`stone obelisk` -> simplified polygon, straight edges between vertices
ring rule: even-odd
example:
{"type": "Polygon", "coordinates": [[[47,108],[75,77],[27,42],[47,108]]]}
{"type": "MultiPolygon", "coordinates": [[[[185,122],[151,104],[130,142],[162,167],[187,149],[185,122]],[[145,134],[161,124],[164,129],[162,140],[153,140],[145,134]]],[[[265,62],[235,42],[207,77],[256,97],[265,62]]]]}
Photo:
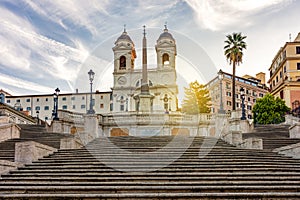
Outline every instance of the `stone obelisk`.
{"type": "Polygon", "coordinates": [[[152,104],[154,96],[150,94],[149,89],[148,79],[147,62],[147,46],[146,33],[145,26],[143,26],[143,35],[142,57],[142,74],[141,89],[141,93],[135,96],[134,98],[136,101],[136,110],[142,112],[151,112],[152,110],[152,104]]]}

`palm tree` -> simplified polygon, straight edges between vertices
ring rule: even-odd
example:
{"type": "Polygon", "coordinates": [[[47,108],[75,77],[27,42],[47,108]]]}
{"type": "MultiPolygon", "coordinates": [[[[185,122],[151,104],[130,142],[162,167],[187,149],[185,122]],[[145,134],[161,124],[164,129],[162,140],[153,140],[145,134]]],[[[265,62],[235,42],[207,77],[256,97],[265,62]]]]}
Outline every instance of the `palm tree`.
{"type": "Polygon", "coordinates": [[[236,65],[238,65],[241,63],[242,63],[243,54],[243,50],[246,49],[246,45],[247,46],[244,40],[247,36],[242,36],[241,33],[232,33],[232,35],[228,35],[226,36],[227,40],[223,42],[225,42],[224,51],[225,49],[224,54],[226,56],[227,62],[228,60],[230,65],[231,63],[233,67],[232,82],[232,110],[236,110],[236,106],[235,83],[235,77],[236,65]]]}

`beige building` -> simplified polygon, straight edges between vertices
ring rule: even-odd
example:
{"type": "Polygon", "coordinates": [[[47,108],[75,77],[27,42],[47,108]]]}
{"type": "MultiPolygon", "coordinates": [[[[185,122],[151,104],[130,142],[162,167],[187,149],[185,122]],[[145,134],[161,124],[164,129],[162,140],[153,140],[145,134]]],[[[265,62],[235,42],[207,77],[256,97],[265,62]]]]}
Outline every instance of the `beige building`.
{"type": "MultiPolygon", "coordinates": [[[[253,117],[252,112],[253,107],[257,99],[262,97],[269,91],[265,84],[265,74],[261,72],[254,77],[247,75],[240,77],[236,76],[236,110],[241,109],[242,105],[240,89],[243,88],[245,93],[245,102],[246,117],[250,119],[253,117]]],[[[210,93],[212,106],[211,107],[211,112],[216,113],[220,110],[221,102],[225,111],[230,111],[232,108],[232,75],[228,73],[224,72],[220,70],[217,76],[209,82],[206,86],[210,93]]]]}
{"type": "Polygon", "coordinates": [[[267,81],[270,85],[270,90],[271,94],[284,100],[285,100],[287,107],[288,105],[291,109],[295,109],[298,103],[299,107],[300,93],[300,32],[293,42],[286,42],[284,46],[280,48],[280,49],[274,58],[271,65],[269,69],[270,75],[270,79],[267,81]]]}

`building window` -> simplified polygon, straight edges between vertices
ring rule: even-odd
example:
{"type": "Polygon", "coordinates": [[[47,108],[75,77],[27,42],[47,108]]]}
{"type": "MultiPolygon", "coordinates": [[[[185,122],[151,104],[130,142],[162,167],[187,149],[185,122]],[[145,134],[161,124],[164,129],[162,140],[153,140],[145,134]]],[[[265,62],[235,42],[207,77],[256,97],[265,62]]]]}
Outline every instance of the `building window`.
{"type": "Polygon", "coordinates": [[[231,106],[231,101],[227,101],[227,105],[230,106],[231,106]]]}
{"type": "Polygon", "coordinates": [[[44,109],[45,110],[49,110],[49,106],[45,106],[44,109]]]}
{"type": "Polygon", "coordinates": [[[74,109],[76,109],[76,106],[74,105],[71,107],[74,109]]]}
{"type": "Polygon", "coordinates": [[[122,70],[126,69],[126,57],[125,56],[121,56],[120,59],[120,64],[119,62],[120,66],[119,69],[122,70]]]}
{"type": "Polygon", "coordinates": [[[275,86],[275,80],[273,80],[273,86],[275,86]]]}
{"type": "Polygon", "coordinates": [[[113,103],[110,103],[110,111],[113,111],[113,103]]]}
{"type": "Polygon", "coordinates": [[[30,102],[30,99],[26,99],[26,102],[30,102]]]}
{"type": "Polygon", "coordinates": [[[300,70],[300,63],[297,63],[297,70],[300,70]]]}
{"type": "Polygon", "coordinates": [[[236,103],[236,107],[239,108],[239,103],[236,103]]]}
{"type": "Polygon", "coordinates": [[[251,99],[252,98],[248,97],[248,101],[251,101],[251,99]]]}
{"type": "Polygon", "coordinates": [[[8,100],[7,99],[7,103],[10,103],[12,101],[8,100]]]}
{"type": "Polygon", "coordinates": [[[282,78],[282,72],[280,72],[280,78],[282,78]]]}
{"type": "Polygon", "coordinates": [[[81,105],[81,109],[85,109],[87,107],[85,105],[81,105]]]}
{"type": "Polygon", "coordinates": [[[230,97],[231,96],[231,92],[226,92],[226,95],[230,97]]]}
{"type": "Polygon", "coordinates": [[[300,46],[297,46],[296,49],[296,54],[300,54],[300,46]]]}
{"type": "Polygon", "coordinates": [[[278,76],[276,76],[276,82],[278,82],[278,76]]]}
{"type": "Polygon", "coordinates": [[[36,106],[35,109],[35,110],[39,111],[40,110],[40,106],[36,106]]]}
{"type": "Polygon", "coordinates": [[[74,102],[75,98],[74,96],[70,98],[72,99],[70,100],[73,100],[74,102]]]}
{"type": "Polygon", "coordinates": [[[256,101],[256,99],[253,99],[254,104],[256,101]]]}
{"type": "Polygon", "coordinates": [[[67,108],[67,105],[63,105],[62,108],[64,110],[68,109],[67,108]]]}
{"type": "Polygon", "coordinates": [[[47,103],[48,99],[48,98],[46,98],[45,100],[47,103]]]}
{"type": "Polygon", "coordinates": [[[101,94],[100,99],[103,99],[103,95],[102,96],[101,94]]]}
{"type": "Polygon", "coordinates": [[[226,83],[226,89],[231,89],[231,84],[227,82],[226,83]]]}
{"type": "Polygon", "coordinates": [[[20,103],[20,99],[17,99],[16,102],[20,103]]]}
{"type": "Polygon", "coordinates": [[[104,104],[100,104],[100,108],[104,108],[104,104]]]}
{"type": "Polygon", "coordinates": [[[27,111],[31,111],[31,107],[27,107],[26,109],[27,111]]]}
{"type": "Polygon", "coordinates": [[[249,114],[248,117],[248,119],[252,119],[252,115],[249,114]]]}
{"type": "Polygon", "coordinates": [[[39,98],[37,98],[36,101],[39,102],[39,98]]]}
{"type": "Polygon", "coordinates": [[[283,51],[283,59],[287,58],[286,57],[286,51],[287,50],[283,51]]]}
{"type": "Polygon", "coordinates": [[[121,104],[120,107],[120,111],[124,111],[124,104],[121,104]]]}
{"type": "Polygon", "coordinates": [[[264,95],[261,93],[259,93],[259,97],[263,97],[264,95]]]}
{"type": "Polygon", "coordinates": [[[86,97],[82,96],[82,100],[85,100],[85,98],[86,97]]]}
{"type": "Polygon", "coordinates": [[[62,101],[66,101],[66,97],[64,97],[63,96],[62,101]]]}
{"type": "Polygon", "coordinates": [[[252,110],[252,106],[251,105],[247,105],[247,109],[250,110],[252,110]]]}

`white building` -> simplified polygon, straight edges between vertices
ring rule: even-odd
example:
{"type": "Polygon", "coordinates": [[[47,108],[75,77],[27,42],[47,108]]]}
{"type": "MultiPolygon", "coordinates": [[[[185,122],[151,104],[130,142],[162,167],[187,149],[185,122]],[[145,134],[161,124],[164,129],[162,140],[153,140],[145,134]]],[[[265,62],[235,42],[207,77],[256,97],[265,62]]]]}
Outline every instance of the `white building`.
{"type": "MultiPolygon", "coordinates": [[[[33,95],[11,96],[5,96],[5,103],[13,107],[17,110],[24,111],[36,118],[38,114],[40,119],[45,120],[51,119],[54,105],[53,94],[45,94],[43,95],[33,95]]],[[[59,94],[58,105],[58,109],[67,110],[74,112],[81,113],[86,113],[89,108],[90,103],[90,93],[66,93],[64,94],[59,94]]],[[[98,91],[92,94],[94,103],[94,109],[96,113],[106,113],[110,111],[110,104],[111,92],[98,92],[98,91]]]]}

